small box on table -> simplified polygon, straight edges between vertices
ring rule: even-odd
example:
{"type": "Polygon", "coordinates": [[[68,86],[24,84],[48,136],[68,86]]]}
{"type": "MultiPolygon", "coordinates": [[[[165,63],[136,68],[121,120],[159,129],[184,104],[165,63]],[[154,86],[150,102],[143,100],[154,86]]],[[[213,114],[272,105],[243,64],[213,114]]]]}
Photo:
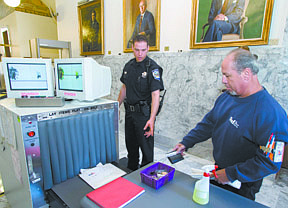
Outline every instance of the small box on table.
{"type": "Polygon", "coordinates": [[[175,171],[175,168],[169,166],[165,164],[158,162],[148,167],[140,172],[141,178],[141,182],[142,182],[148,185],[153,188],[158,189],[169,181],[173,179],[175,171]]]}

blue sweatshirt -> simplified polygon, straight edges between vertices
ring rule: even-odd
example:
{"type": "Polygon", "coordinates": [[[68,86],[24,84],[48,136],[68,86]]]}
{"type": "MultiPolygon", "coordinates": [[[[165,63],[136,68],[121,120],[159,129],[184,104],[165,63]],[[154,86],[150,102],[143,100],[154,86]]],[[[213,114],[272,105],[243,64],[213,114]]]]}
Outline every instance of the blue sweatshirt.
{"type": "Polygon", "coordinates": [[[225,168],[227,176],[230,181],[238,180],[245,183],[259,180],[268,175],[277,172],[281,166],[281,162],[274,161],[265,156],[267,155],[260,148],[260,146],[266,146],[271,134],[275,135],[275,141],[281,141],[288,142],[288,122],[286,112],[274,98],[264,89],[250,96],[242,98],[231,96],[227,91],[218,97],[213,108],[203,119],[200,123],[185,136],[181,142],[187,149],[194,146],[197,143],[207,140],[212,137],[213,149],[213,156],[215,161],[221,168],[225,168]]]}

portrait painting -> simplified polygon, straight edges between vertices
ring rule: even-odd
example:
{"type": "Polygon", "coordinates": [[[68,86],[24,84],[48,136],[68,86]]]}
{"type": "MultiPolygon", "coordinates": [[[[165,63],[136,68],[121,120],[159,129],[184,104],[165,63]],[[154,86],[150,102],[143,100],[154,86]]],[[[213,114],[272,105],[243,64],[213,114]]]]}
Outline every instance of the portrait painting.
{"type": "Polygon", "coordinates": [[[137,35],[141,34],[147,36],[149,46],[149,50],[155,51],[159,51],[160,23],[160,8],[161,0],[123,0],[123,46],[124,52],[132,52],[132,48],[133,38],[137,35]]]}
{"type": "Polygon", "coordinates": [[[192,0],[192,8],[190,48],[203,48],[226,47],[237,46],[260,45],[268,44],[269,31],[270,31],[271,18],[274,0],[200,0],[192,0]]]}
{"type": "Polygon", "coordinates": [[[81,51],[80,55],[84,56],[85,55],[91,55],[104,54],[104,5],[103,0],[97,0],[78,6],[78,11],[80,39],[80,45],[81,51]]]}

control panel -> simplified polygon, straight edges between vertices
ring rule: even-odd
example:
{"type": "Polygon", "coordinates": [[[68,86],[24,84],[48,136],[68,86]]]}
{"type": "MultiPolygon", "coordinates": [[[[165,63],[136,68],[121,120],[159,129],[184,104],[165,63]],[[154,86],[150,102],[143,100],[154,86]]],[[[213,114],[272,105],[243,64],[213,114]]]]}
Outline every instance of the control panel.
{"type": "Polygon", "coordinates": [[[31,194],[33,203],[33,207],[37,207],[41,205],[41,206],[45,204],[43,188],[42,166],[41,165],[40,145],[39,138],[38,127],[37,114],[33,115],[25,116],[21,117],[22,132],[23,136],[25,152],[29,178],[31,190],[31,194]]]}

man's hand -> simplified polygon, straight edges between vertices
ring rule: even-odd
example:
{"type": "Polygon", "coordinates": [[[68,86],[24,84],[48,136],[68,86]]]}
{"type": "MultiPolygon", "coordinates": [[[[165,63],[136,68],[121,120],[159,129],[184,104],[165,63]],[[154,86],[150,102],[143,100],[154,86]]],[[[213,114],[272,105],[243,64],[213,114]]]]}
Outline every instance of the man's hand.
{"type": "Polygon", "coordinates": [[[147,138],[154,135],[154,120],[150,118],[147,122],[144,128],[145,131],[149,126],[149,131],[146,131],[144,134],[145,137],[146,135],[146,139],[147,138]]]}
{"type": "Polygon", "coordinates": [[[171,151],[177,151],[177,153],[181,153],[181,155],[183,155],[183,151],[184,152],[186,148],[183,144],[179,143],[174,147],[175,148],[171,151]]]}
{"type": "Polygon", "coordinates": [[[144,133],[144,134],[146,137],[147,138],[154,135],[154,125],[156,117],[157,112],[159,107],[160,91],[161,90],[156,90],[151,93],[152,98],[151,109],[150,119],[147,122],[144,128],[145,131],[149,126],[149,130],[144,133]]]}
{"type": "Polygon", "coordinates": [[[219,183],[224,185],[229,183],[230,182],[226,174],[225,169],[221,169],[221,170],[216,171],[217,178],[215,175],[215,181],[217,181],[219,183]]]}
{"type": "Polygon", "coordinates": [[[217,15],[214,19],[214,20],[225,21],[226,21],[226,16],[225,15],[220,13],[220,14],[217,15]]]}

